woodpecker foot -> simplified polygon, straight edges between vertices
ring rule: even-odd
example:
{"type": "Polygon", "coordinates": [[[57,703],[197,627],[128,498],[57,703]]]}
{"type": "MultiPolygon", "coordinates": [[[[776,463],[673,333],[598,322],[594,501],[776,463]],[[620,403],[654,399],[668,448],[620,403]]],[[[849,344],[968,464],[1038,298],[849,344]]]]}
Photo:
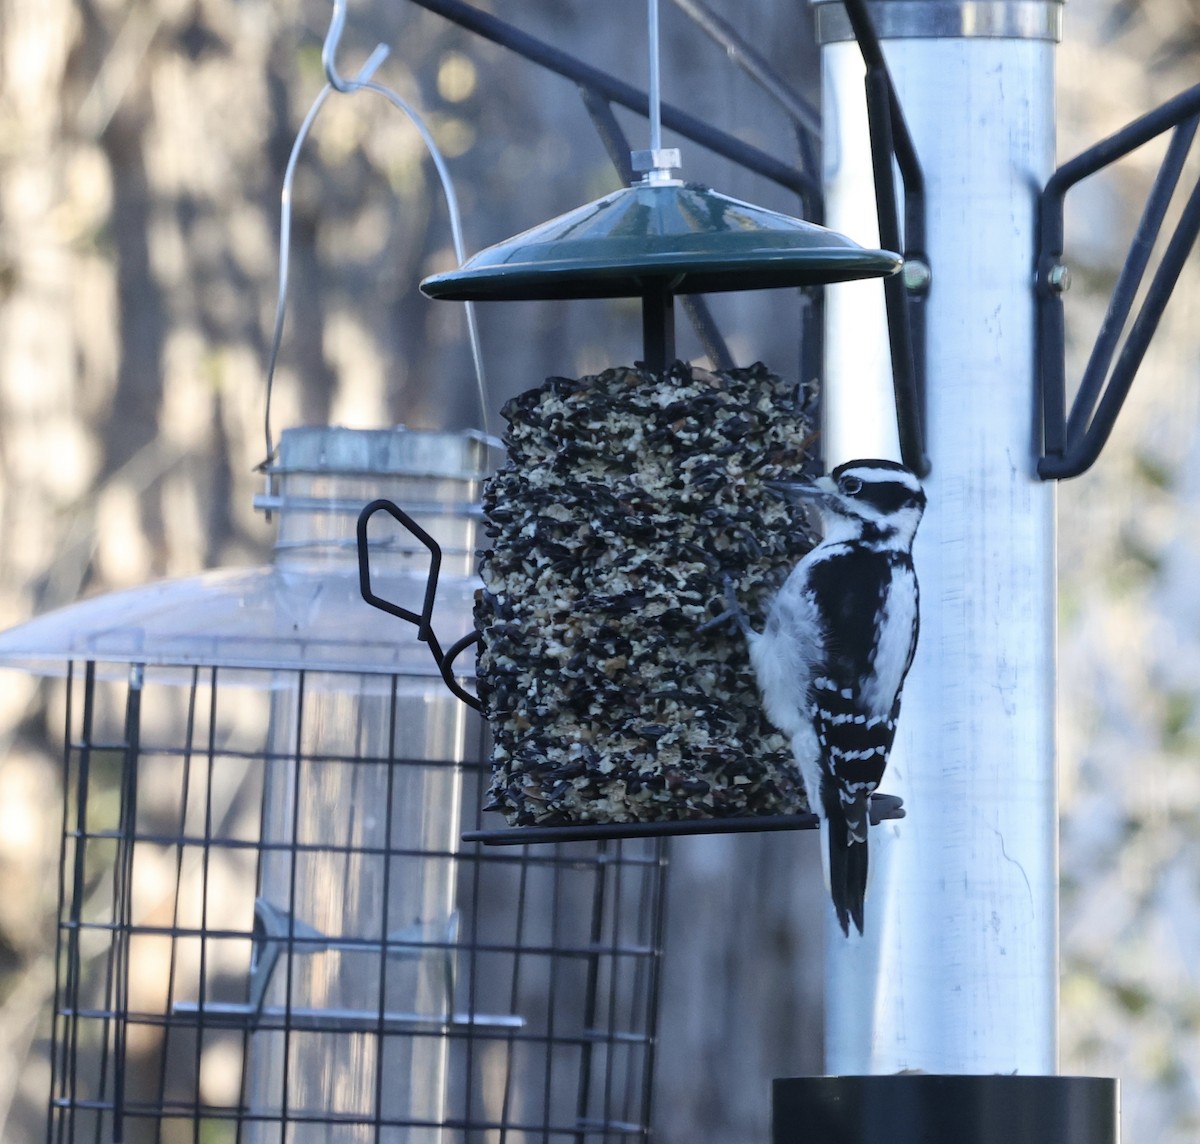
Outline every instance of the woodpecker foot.
{"type": "Polygon", "coordinates": [[[869,809],[870,824],[878,826],[883,820],[897,820],[906,817],[906,812],[903,805],[903,799],[897,796],[876,792],[870,796],[869,809]]]}
{"type": "Polygon", "coordinates": [[[725,574],[723,578],[724,589],[723,594],[725,606],[721,612],[698,627],[697,632],[702,633],[717,628],[731,621],[735,622],[743,635],[749,636],[751,630],[744,610],[738,601],[736,595],[736,587],[730,574],[725,574]]]}

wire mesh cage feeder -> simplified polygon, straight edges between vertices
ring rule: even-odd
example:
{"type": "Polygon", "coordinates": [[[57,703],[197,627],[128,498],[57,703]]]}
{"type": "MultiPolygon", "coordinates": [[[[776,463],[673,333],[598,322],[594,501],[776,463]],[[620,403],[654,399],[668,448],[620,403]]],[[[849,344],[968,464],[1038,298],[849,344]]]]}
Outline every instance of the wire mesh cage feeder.
{"type": "MultiPolygon", "coordinates": [[[[449,631],[470,627],[477,494],[488,461],[486,441],[474,434],[319,429],[285,431],[268,504],[280,529],[271,567],[220,572],[96,598],[39,618],[0,636],[0,662],[48,676],[62,720],[64,805],[48,1141],[456,1141],[644,1138],[647,1128],[664,891],[662,845],[649,842],[578,844],[499,854],[459,843],[460,828],[478,824],[482,724],[447,690],[420,643],[384,631],[358,594],[354,520],[371,497],[394,497],[438,541],[443,557],[435,621],[449,631]]],[[[374,581],[391,598],[420,609],[428,574],[427,550],[400,532],[372,542],[374,581]]]]}

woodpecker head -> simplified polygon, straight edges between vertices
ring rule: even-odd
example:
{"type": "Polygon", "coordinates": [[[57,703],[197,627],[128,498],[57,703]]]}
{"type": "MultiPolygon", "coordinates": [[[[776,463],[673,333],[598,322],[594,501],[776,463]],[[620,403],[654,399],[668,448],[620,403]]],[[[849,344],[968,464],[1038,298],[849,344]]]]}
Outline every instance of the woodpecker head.
{"type": "Polygon", "coordinates": [[[818,508],[825,526],[825,541],[838,541],[858,539],[907,547],[911,544],[926,503],[925,494],[916,476],[904,466],[892,461],[877,459],[861,459],[847,462],[837,467],[830,476],[820,478],[813,483],[770,482],[771,488],[790,500],[811,502],[818,508]]]}

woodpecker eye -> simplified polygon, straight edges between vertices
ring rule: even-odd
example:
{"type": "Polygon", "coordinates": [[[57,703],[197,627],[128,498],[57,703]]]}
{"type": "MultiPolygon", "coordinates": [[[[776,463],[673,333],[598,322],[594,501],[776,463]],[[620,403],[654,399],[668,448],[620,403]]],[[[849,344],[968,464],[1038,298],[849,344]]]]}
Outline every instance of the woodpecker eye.
{"type": "Polygon", "coordinates": [[[860,493],[863,487],[863,483],[861,479],[851,476],[847,476],[842,479],[840,483],[840,490],[844,495],[855,496],[860,493]]]}

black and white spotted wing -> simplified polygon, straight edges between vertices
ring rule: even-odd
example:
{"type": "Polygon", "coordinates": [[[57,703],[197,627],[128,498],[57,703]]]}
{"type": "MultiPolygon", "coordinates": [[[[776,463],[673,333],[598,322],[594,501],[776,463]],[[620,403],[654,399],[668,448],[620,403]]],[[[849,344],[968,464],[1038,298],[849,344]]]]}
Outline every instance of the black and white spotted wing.
{"type": "Polygon", "coordinates": [[[870,796],[882,779],[895,736],[902,687],[914,655],[917,637],[917,585],[908,553],[849,544],[831,547],[828,560],[818,561],[809,572],[813,598],[822,602],[823,659],[810,684],[811,716],[820,754],[822,816],[828,825],[831,889],[838,918],[845,931],[851,921],[861,932],[863,899],[866,885],[870,796]]]}

